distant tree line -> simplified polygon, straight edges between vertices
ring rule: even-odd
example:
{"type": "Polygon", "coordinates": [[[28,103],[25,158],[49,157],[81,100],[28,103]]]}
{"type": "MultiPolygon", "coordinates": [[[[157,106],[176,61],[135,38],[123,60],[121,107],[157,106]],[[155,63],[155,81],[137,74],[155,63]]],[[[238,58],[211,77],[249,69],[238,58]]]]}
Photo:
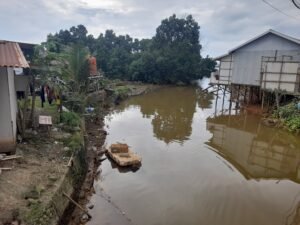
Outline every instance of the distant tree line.
{"type": "Polygon", "coordinates": [[[57,33],[48,35],[47,40],[48,51],[52,52],[61,53],[67,48],[85,48],[89,53],[97,58],[98,65],[108,78],[112,78],[126,80],[165,84],[181,83],[188,84],[192,80],[198,79],[204,77],[208,77],[215,67],[216,63],[209,57],[201,57],[200,52],[202,47],[199,41],[200,37],[200,27],[191,15],[181,19],[175,15],[163,20],[157,29],[154,37],[150,39],[141,39],[143,40],[134,39],[128,35],[116,35],[113,30],[106,30],[104,34],[101,33],[97,38],[88,34],[87,29],[82,25],[74,26],[67,30],[61,30],[57,33]]]}

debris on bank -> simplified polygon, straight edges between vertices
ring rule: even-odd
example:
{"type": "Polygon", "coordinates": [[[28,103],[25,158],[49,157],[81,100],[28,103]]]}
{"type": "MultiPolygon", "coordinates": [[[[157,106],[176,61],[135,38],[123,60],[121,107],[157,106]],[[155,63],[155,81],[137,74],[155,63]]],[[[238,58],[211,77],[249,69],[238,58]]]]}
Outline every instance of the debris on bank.
{"type": "Polygon", "coordinates": [[[140,156],[130,150],[128,145],[126,144],[119,143],[115,144],[112,144],[109,148],[107,152],[107,153],[111,159],[115,161],[119,166],[140,166],[142,160],[140,156]]]}

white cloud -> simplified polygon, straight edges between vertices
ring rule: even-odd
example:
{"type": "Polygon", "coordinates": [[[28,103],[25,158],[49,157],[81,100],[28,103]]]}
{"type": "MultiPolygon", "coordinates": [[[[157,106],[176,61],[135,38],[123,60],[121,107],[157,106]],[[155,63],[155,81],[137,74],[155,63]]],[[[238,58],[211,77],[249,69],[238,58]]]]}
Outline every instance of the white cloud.
{"type": "Polygon", "coordinates": [[[300,37],[300,11],[295,8],[290,1],[274,0],[267,0],[272,4],[287,14],[298,19],[288,17],[276,11],[266,4],[261,0],[217,0],[213,1],[199,0],[99,0],[20,0],[11,0],[10,1],[0,0],[0,39],[6,39],[31,42],[40,42],[45,40],[47,34],[56,32],[62,29],[67,29],[75,25],[82,24],[86,26],[90,33],[96,36],[108,29],[112,29],[118,34],[128,34],[135,38],[151,38],[155,33],[155,29],[159,25],[161,20],[175,13],[180,17],[192,14],[201,27],[201,43],[203,46],[203,55],[209,54],[213,56],[225,53],[230,49],[241,43],[266,30],[271,28],[296,37],[300,37]]]}

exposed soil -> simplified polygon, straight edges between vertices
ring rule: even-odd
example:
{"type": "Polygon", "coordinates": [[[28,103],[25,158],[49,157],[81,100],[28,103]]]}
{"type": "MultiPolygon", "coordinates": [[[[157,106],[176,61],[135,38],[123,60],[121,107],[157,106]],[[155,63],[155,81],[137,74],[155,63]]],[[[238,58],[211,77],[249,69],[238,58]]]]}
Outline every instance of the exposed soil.
{"type": "MultiPolygon", "coordinates": [[[[80,205],[84,206],[88,203],[90,198],[94,192],[93,184],[95,179],[99,176],[100,172],[98,169],[101,163],[105,150],[103,147],[106,137],[107,133],[103,128],[104,123],[103,122],[104,114],[102,117],[98,116],[90,117],[86,118],[86,133],[85,137],[86,151],[86,159],[88,163],[88,170],[85,178],[81,187],[73,196],[77,201],[80,205]]],[[[72,204],[70,204],[69,208],[66,210],[65,215],[61,220],[61,224],[65,224],[74,225],[83,224],[88,221],[83,212],[72,204]]]]}
{"type": "Polygon", "coordinates": [[[68,158],[65,153],[64,147],[62,142],[54,137],[64,137],[65,133],[57,131],[56,132],[52,132],[53,136],[38,130],[38,132],[32,132],[30,137],[25,141],[17,145],[17,155],[22,157],[22,158],[0,162],[0,167],[9,167],[13,169],[6,171],[2,171],[0,178],[0,224],[9,224],[14,220],[22,220],[23,218],[30,209],[30,205],[39,202],[47,202],[55,191],[60,180],[67,169],[68,158]]]}
{"type": "MultiPolygon", "coordinates": [[[[101,161],[105,158],[104,154],[106,150],[104,146],[103,147],[106,137],[107,133],[104,129],[104,118],[106,114],[110,111],[108,108],[102,107],[99,111],[101,112],[98,116],[90,117],[86,118],[86,125],[85,123],[86,131],[85,140],[87,152],[88,172],[84,181],[80,189],[76,192],[77,194],[73,195],[73,198],[77,200],[80,205],[86,208],[93,207],[93,205],[88,205],[91,197],[94,192],[93,183],[94,185],[94,180],[98,179],[101,172],[101,161]]],[[[83,212],[78,208],[71,204],[67,210],[66,210],[64,218],[62,218],[61,224],[77,225],[81,225],[86,224],[87,220],[84,212],[83,212]]],[[[126,87],[130,89],[129,97],[143,94],[157,89],[163,87],[158,85],[148,85],[137,83],[126,83],[126,87]]],[[[110,96],[105,95],[104,98],[98,96],[97,100],[101,99],[105,101],[105,103],[102,102],[101,106],[108,106],[112,104],[112,103],[116,103],[115,99],[110,98],[110,96]]]]}
{"type": "MultiPolygon", "coordinates": [[[[37,132],[30,132],[27,139],[17,146],[17,155],[23,157],[18,159],[0,162],[0,167],[11,167],[12,169],[8,171],[3,171],[0,175],[0,225],[5,224],[24,224],[20,222],[11,223],[14,221],[24,221],[24,216],[31,210],[30,206],[37,203],[42,203],[49,202],[52,196],[56,191],[62,179],[68,168],[67,165],[70,158],[70,151],[64,146],[64,140],[72,135],[55,128],[49,133],[42,130],[37,130],[37,132]]],[[[95,116],[90,116],[86,117],[85,122],[86,132],[85,130],[86,158],[88,168],[86,176],[80,188],[75,191],[72,197],[81,205],[87,207],[90,198],[94,191],[93,186],[94,181],[99,175],[101,171],[99,167],[104,156],[105,150],[103,146],[106,136],[106,132],[103,128],[104,124],[103,121],[104,117],[109,110],[105,110],[101,108],[101,113],[95,116]]],[[[60,224],[67,224],[74,225],[83,224],[87,221],[83,212],[72,204],[70,204],[61,220],[60,224]]],[[[155,85],[127,84],[131,91],[128,96],[139,95],[160,87],[155,85]]],[[[110,101],[100,105],[102,106],[108,106],[114,101],[108,97],[104,96],[105,101],[110,101]]]]}

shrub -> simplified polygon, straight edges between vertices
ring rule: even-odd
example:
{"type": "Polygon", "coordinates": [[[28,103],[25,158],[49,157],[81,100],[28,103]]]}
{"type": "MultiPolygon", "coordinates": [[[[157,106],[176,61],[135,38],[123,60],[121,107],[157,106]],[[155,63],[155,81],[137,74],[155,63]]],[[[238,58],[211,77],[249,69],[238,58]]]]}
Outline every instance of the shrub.
{"type": "Polygon", "coordinates": [[[292,132],[298,132],[300,129],[300,112],[297,108],[294,102],[293,102],[281,107],[274,111],[273,116],[275,116],[277,118],[282,119],[285,126],[292,132]]]}
{"type": "Polygon", "coordinates": [[[69,126],[74,127],[76,127],[80,125],[80,118],[76,113],[72,112],[63,112],[62,115],[61,120],[62,118],[62,122],[69,126]]]}
{"type": "Polygon", "coordinates": [[[285,123],[290,131],[295,132],[299,130],[300,130],[300,115],[296,116],[295,116],[288,118],[285,122],[285,123]]]}
{"type": "Polygon", "coordinates": [[[68,141],[67,145],[69,145],[67,146],[73,150],[71,151],[77,150],[81,148],[83,144],[83,139],[82,135],[78,132],[75,133],[75,134],[71,136],[71,137],[68,141]]]}
{"type": "Polygon", "coordinates": [[[281,107],[274,112],[276,117],[278,117],[282,119],[286,119],[293,115],[298,114],[298,111],[294,103],[291,103],[281,107]]]}

